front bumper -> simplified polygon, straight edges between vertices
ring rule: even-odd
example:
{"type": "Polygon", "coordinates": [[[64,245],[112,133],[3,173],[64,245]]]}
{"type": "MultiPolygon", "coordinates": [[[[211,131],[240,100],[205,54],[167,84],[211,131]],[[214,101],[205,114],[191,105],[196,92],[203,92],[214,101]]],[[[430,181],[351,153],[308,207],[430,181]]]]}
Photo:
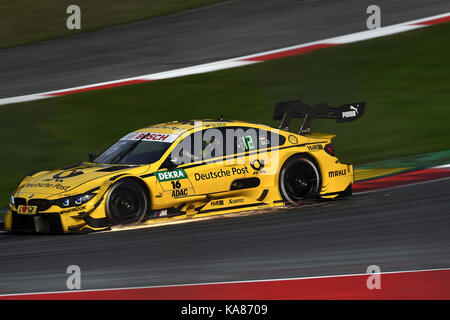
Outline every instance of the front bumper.
{"type": "Polygon", "coordinates": [[[11,225],[9,229],[6,225],[6,229],[9,230],[23,232],[52,233],[64,233],[64,230],[61,221],[60,215],[56,213],[45,214],[27,215],[22,215],[12,210],[11,213],[7,213],[11,216],[11,225]]]}
{"type": "Polygon", "coordinates": [[[30,215],[26,214],[19,214],[15,206],[10,205],[5,220],[5,229],[11,231],[37,233],[54,233],[58,234],[65,233],[82,233],[105,230],[109,229],[111,225],[106,217],[104,209],[103,203],[99,203],[95,208],[85,206],[81,206],[72,210],[59,210],[62,212],[57,212],[54,206],[45,211],[38,211],[38,213],[30,215]]]}

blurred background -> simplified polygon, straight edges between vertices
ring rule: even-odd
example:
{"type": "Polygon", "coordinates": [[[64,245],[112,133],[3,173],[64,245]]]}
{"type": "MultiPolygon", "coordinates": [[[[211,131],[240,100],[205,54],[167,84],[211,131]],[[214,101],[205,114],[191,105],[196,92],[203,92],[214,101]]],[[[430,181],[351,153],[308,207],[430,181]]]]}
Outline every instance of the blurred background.
{"type": "MultiPolygon", "coordinates": [[[[278,126],[272,119],[275,103],[299,98],[310,104],[325,102],[335,106],[350,102],[367,101],[365,115],[358,121],[340,124],[325,120],[312,122],[313,131],[337,134],[333,141],[340,162],[356,164],[358,175],[367,168],[388,179],[412,182],[411,169],[450,163],[450,55],[450,0],[158,0],[22,0],[4,1],[0,5],[0,209],[7,205],[10,195],[24,175],[32,171],[58,168],[86,161],[90,151],[101,151],[127,133],[151,124],[175,120],[223,117],[278,126]],[[439,24],[410,31],[220,71],[81,92],[37,100],[35,94],[164,72],[355,33],[367,30],[368,7],[375,4],[381,9],[381,27],[447,13],[439,24]],[[80,29],[69,30],[66,25],[72,14],[66,12],[69,4],[80,7],[80,29]]],[[[114,288],[140,286],[364,273],[369,265],[378,264],[383,272],[449,267],[450,263],[448,171],[446,179],[358,194],[343,201],[323,202],[281,209],[266,215],[253,211],[236,217],[165,226],[156,228],[105,232],[82,236],[21,235],[0,230],[0,293],[67,290],[67,266],[76,264],[82,269],[82,289],[114,288]]],[[[423,291],[414,283],[389,289],[421,295],[423,291]]],[[[448,294],[448,284],[437,276],[434,281],[448,294]]],[[[419,281],[428,291],[437,288],[426,281],[419,281]]],[[[441,177],[429,168],[431,178],[441,177]]],[[[4,216],[0,210],[0,227],[4,216]]],[[[441,292],[431,297],[442,297],[441,292]]]]}
{"type": "MultiPolygon", "coordinates": [[[[377,161],[444,151],[439,154],[440,159],[448,160],[450,128],[448,124],[450,95],[449,80],[450,24],[444,24],[395,35],[327,49],[239,68],[180,78],[97,91],[79,93],[62,97],[0,106],[0,146],[3,155],[0,160],[0,206],[4,206],[19,180],[29,171],[55,168],[86,160],[90,151],[100,151],[128,132],[150,124],[179,119],[223,117],[278,126],[271,120],[274,104],[279,101],[299,98],[311,103],[327,102],[334,106],[353,101],[367,101],[366,115],[357,122],[339,125],[331,121],[314,121],[313,130],[338,134],[334,141],[340,161],[361,165],[377,161]]],[[[255,53],[366,30],[367,8],[371,1],[231,0],[145,0],[111,1],[19,0],[0,3],[0,98],[7,98],[148,74],[255,53]],[[68,30],[66,8],[75,3],[81,8],[81,30],[68,30]]],[[[381,9],[381,25],[385,26],[450,11],[450,4],[447,0],[377,1],[381,9]]]]}
{"type": "Polygon", "coordinates": [[[66,21],[68,17],[65,10],[71,5],[78,5],[82,12],[82,29],[78,32],[88,32],[98,29],[178,12],[214,3],[221,2],[221,0],[133,0],[126,1],[86,0],[73,1],[69,0],[42,0],[38,1],[28,0],[21,0],[12,2],[4,1],[0,6],[1,17],[0,24],[0,48],[3,48],[71,35],[75,32],[66,28],[66,21]]]}

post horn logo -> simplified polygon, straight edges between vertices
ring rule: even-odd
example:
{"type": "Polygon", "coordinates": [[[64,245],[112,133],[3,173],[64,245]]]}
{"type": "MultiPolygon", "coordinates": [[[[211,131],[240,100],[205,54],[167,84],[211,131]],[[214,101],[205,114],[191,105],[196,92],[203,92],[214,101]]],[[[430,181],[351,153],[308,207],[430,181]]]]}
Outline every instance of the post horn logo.
{"type": "Polygon", "coordinates": [[[52,179],[47,179],[43,181],[50,181],[54,180],[57,182],[63,182],[63,179],[71,178],[79,175],[83,174],[83,171],[73,170],[67,170],[69,171],[64,171],[54,175],[52,179]]]}

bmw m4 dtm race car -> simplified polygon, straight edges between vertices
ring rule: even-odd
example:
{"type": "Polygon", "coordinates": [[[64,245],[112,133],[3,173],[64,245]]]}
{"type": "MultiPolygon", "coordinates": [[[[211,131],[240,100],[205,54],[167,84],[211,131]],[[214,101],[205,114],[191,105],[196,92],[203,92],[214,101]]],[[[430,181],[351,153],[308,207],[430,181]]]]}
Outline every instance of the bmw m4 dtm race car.
{"type": "Polygon", "coordinates": [[[277,103],[273,119],[282,121],[278,129],[264,125],[230,120],[198,120],[176,121],[152,125],[128,134],[98,155],[91,153],[88,161],[56,170],[33,172],[24,177],[11,197],[5,221],[5,230],[50,233],[90,232],[109,229],[113,226],[158,221],[174,221],[249,210],[256,210],[292,204],[296,205],[319,199],[329,199],[350,195],[354,180],[353,165],[340,163],[335,154],[331,141],[335,135],[311,132],[311,123],[314,118],[335,119],[338,123],[356,120],[364,114],[365,102],[345,104],[339,107],[330,107],[327,103],[310,106],[300,100],[277,103]],[[288,131],[292,118],[304,118],[299,133],[288,131]]]}

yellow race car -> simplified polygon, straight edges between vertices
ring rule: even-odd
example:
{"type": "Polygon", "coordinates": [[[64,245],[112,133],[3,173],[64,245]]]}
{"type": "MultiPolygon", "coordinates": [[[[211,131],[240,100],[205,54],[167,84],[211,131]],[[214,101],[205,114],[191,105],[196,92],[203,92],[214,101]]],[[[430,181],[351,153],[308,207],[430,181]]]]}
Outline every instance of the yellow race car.
{"type": "Polygon", "coordinates": [[[300,204],[318,199],[328,199],[350,195],[354,178],[353,165],[339,163],[330,141],[335,135],[310,132],[313,118],[329,118],[341,122],[353,121],[364,114],[365,102],[345,104],[336,108],[323,104],[310,106],[300,100],[280,102],[276,105],[273,120],[282,120],[279,129],[259,124],[219,119],[177,121],[149,126],[126,135],[99,155],[89,154],[89,161],[55,170],[30,173],[21,181],[11,197],[5,223],[5,230],[48,233],[90,232],[108,229],[115,225],[123,225],[195,218],[247,210],[255,210],[290,204],[300,204]],[[305,118],[298,133],[289,132],[289,125],[292,118],[305,118]]]}

